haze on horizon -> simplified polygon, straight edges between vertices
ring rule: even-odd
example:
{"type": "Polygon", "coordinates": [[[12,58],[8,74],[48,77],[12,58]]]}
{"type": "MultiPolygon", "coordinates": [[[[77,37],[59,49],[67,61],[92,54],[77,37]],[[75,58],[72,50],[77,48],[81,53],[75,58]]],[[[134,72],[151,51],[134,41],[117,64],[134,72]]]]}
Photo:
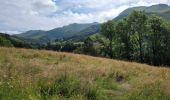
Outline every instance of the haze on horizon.
{"type": "Polygon", "coordinates": [[[47,30],[66,25],[73,23],[88,23],[97,22],[101,23],[114,18],[115,17],[124,10],[130,7],[139,6],[150,6],[152,5],[161,3],[162,4],[166,4],[170,5],[170,0],[117,0],[119,1],[111,0],[59,0],[0,0],[0,32],[5,32],[10,34],[14,33],[13,34],[25,31],[32,30],[47,30]]]}

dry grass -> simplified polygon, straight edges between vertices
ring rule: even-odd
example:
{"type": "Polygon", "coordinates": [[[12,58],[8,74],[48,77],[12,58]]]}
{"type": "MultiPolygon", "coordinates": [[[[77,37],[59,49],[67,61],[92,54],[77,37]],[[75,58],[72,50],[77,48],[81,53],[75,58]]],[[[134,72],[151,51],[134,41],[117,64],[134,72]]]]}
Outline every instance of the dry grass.
{"type": "MultiPolygon", "coordinates": [[[[39,82],[45,82],[42,84],[54,84],[56,80],[60,80],[61,77],[67,77],[68,79],[65,84],[69,83],[76,83],[76,80],[79,80],[79,89],[83,92],[77,93],[74,89],[74,95],[67,95],[63,95],[55,91],[54,94],[51,94],[45,97],[47,98],[56,99],[62,99],[66,98],[73,99],[99,99],[103,100],[104,99],[129,100],[133,99],[134,100],[157,100],[170,99],[170,69],[163,67],[155,67],[144,64],[140,64],[133,62],[127,62],[115,60],[112,60],[104,58],[99,58],[82,55],[56,52],[41,50],[18,49],[14,48],[0,48],[0,99],[10,99],[15,97],[16,93],[9,94],[5,94],[4,87],[4,82],[10,82],[14,88],[19,89],[16,91],[25,91],[23,96],[16,96],[16,99],[20,98],[25,98],[29,100],[32,99],[42,99],[42,95],[38,89],[40,87],[39,82]],[[90,86],[90,92],[88,91],[87,93],[91,93],[90,96],[86,95],[86,90],[90,86]],[[91,98],[94,94],[97,97],[91,98]],[[12,97],[5,97],[10,95],[12,97]]],[[[72,87],[74,88],[73,84],[72,84],[68,88],[70,91],[72,87]]]]}

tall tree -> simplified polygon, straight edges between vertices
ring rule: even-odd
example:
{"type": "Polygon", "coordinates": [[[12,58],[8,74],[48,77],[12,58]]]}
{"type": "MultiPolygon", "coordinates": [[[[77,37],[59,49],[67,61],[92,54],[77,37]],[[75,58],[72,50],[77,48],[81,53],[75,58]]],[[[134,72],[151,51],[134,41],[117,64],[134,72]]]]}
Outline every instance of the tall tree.
{"type": "Polygon", "coordinates": [[[131,48],[130,35],[129,28],[126,17],[124,20],[118,22],[117,27],[116,25],[116,30],[118,34],[118,38],[120,43],[119,43],[121,46],[121,55],[120,53],[121,58],[125,58],[126,60],[130,60],[131,58],[132,46],[131,48]]]}
{"type": "Polygon", "coordinates": [[[105,22],[107,23],[102,24],[101,29],[101,34],[106,38],[109,40],[109,54],[110,58],[113,58],[113,39],[116,33],[115,29],[116,25],[116,23],[115,22],[110,20],[111,21],[105,22]]]}
{"type": "Polygon", "coordinates": [[[136,46],[137,52],[139,49],[139,58],[140,62],[143,62],[144,60],[144,40],[146,35],[147,23],[147,18],[146,14],[142,11],[135,11],[129,16],[128,21],[129,25],[130,23],[130,30],[133,35],[132,36],[132,40],[133,38],[136,42],[136,46]]]}
{"type": "Polygon", "coordinates": [[[165,29],[165,32],[164,30],[166,37],[165,35],[166,39],[165,37],[166,42],[165,40],[166,47],[165,45],[166,49],[165,54],[166,55],[165,59],[164,64],[169,65],[170,65],[170,21],[168,21],[164,22],[164,25],[163,25],[165,29]]]}
{"type": "Polygon", "coordinates": [[[160,18],[156,16],[154,16],[150,18],[149,21],[150,33],[149,35],[150,45],[152,57],[151,56],[152,60],[152,63],[155,65],[159,65],[163,63],[167,55],[166,56],[166,52],[168,52],[166,48],[168,47],[168,43],[167,38],[168,40],[167,35],[168,37],[166,29],[163,25],[163,20],[160,18]]]}

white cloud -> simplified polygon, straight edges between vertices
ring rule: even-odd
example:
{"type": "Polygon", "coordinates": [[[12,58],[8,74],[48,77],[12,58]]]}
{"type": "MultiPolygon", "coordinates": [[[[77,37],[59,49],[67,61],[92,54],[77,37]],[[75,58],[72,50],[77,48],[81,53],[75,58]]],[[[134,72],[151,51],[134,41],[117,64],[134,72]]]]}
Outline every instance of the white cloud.
{"type": "Polygon", "coordinates": [[[32,2],[33,10],[39,13],[39,14],[43,14],[44,15],[53,13],[58,9],[55,3],[56,2],[54,2],[50,0],[34,0],[34,2],[32,2]]]}
{"type": "Polygon", "coordinates": [[[9,32],[13,32],[15,33],[30,30],[37,30],[41,29],[44,30],[48,30],[54,28],[59,27],[73,23],[84,23],[99,22],[103,22],[107,20],[112,19],[125,9],[129,7],[138,6],[149,6],[153,4],[163,3],[168,4],[170,4],[170,0],[117,0],[119,1],[111,0],[0,0],[0,30],[2,31],[9,32]]]}

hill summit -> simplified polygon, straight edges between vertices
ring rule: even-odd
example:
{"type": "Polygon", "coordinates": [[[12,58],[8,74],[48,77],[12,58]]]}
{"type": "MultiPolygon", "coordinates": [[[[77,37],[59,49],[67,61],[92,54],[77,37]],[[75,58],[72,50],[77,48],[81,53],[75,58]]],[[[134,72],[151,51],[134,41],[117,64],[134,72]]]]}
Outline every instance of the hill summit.
{"type": "Polygon", "coordinates": [[[166,4],[156,4],[158,5],[153,5],[148,7],[144,6],[135,7],[129,8],[125,10],[121,13],[120,12],[119,16],[118,16],[114,19],[117,20],[122,19],[126,17],[134,11],[134,10],[139,11],[144,11],[149,15],[153,15],[151,14],[157,15],[161,17],[166,19],[170,19],[170,6],[169,6],[166,4]]]}

